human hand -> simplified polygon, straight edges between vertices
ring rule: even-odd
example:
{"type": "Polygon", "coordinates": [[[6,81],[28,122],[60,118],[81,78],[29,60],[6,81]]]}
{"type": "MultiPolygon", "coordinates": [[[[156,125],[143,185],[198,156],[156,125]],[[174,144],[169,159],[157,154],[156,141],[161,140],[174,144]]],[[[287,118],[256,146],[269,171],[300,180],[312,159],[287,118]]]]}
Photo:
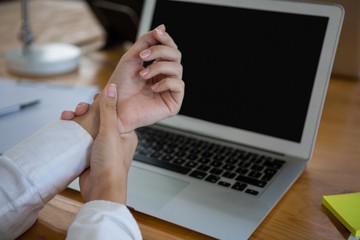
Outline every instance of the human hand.
{"type": "Polygon", "coordinates": [[[82,196],[86,202],[93,200],[106,200],[126,204],[127,184],[128,173],[137,143],[137,137],[134,131],[122,134],[119,133],[118,128],[117,108],[116,107],[118,97],[115,84],[108,84],[102,92],[99,97],[100,124],[98,133],[93,145],[90,162],[90,168],[84,171],[80,177],[80,188],[82,196]]]}
{"type": "Polygon", "coordinates": [[[182,75],[181,54],[172,38],[166,33],[164,25],[160,25],[155,29],[145,34],[123,55],[111,77],[108,83],[115,83],[118,91],[117,111],[119,123],[119,129],[122,133],[134,130],[139,127],[151,124],[160,120],[174,115],[179,112],[184,96],[184,83],[182,79],[182,75]],[[155,61],[145,68],[142,64],[143,61],[155,61]]]}
{"type": "MultiPolygon", "coordinates": [[[[117,107],[118,109],[119,131],[123,133],[130,131],[142,126],[148,125],[171,116],[177,114],[180,109],[184,95],[184,83],[182,79],[182,75],[181,54],[172,38],[166,33],[164,25],[160,25],[156,29],[145,34],[123,55],[111,77],[108,83],[116,83],[118,95],[117,107]],[[143,61],[155,61],[145,68],[141,65],[143,61]]],[[[85,114],[90,105],[82,103],[78,106],[74,112],[70,111],[64,111],[61,116],[61,119],[68,120],[75,118],[79,122],[81,119],[74,117],[79,117],[85,114]]],[[[89,126],[90,121],[86,121],[89,126]]]]}

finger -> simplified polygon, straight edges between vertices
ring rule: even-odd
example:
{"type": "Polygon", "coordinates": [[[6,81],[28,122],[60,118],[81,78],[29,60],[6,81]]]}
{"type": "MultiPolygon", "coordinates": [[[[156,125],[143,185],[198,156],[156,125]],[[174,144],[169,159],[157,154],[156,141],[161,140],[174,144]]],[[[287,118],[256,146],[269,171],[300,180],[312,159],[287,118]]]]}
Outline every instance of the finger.
{"type": "Polygon", "coordinates": [[[89,107],[89,104],[87,103],[82,102],[78,104],[75,110],[75,114],[76,116],[80,116],[84,114],[88,111],[89,107]]]}
{"type": "Polygon", "coordinates": [[[181,64],[172,62],[163,62],[159,61],[161,62],[155,62],[139,72],[139,73],[143,79],[149,79],[160,74],[163,74],[167,76],[171,76],[173,78],[181,79],[182,77],[183,68],[181,64]]]}
{"type": "Polygon", "coordinates": [[[180,63],[181,61],[181,52],[176,48],[172,48],[168,46],[162,45],[155,45],[139,53],[140,58],[144,61],[161,60],[170,61],[180,63]]]}
{"type": "Polygon", "coordinates": [[[138,53],[150,47],[159,43],[159,42],[154,36],[154,35],[153,31],[149,31],[140,37],[133,45],[125,54],[125,55],[137,58],[139,57],[138,53]]]}
{"type": "Polygon", "coordinates": [[[116,108],[117,100],[117,92],[116,85],[112,83],[109,84],[105,86],[104,92],[100,95],[100,127],[99,131],[102,132],[109,132],[118,131],[117,114],[116,108]]]}
{"type": "Polygon", "coordinates": [[[177,46],[170,36],[170,35],[166,33],[166,30],[164,25],[162,24],[153,30],[148,32],[141,36],[127,52],[126,55],[129,55],[133,57],[138,58],[139,57],[139,53],[146,49],[147,49],[152,46],[156,45],[160,43],[166,45],[170,47],[177,48],[177,46]]]}
{"type": "Polygon", "coordinates": [[[162,24],[160,25],[151,31],[148,32],[142,35],[139,39],[133,46],[136,48],[138,48],[145,49],[149,47],[157,44],[161,41],[158,40],[165,38],[164,37],[166,29],[164,24],[162,24]]]}
{"type": "Polygon", "coordinates": [[[162,94],[162,98],[166,104],[171,114],[175,114],[179,112],[184,96],[184,91],[185,85],[184,81],[180,81],[177,79],[167,78],[155,84],[151,87],[154,92],[159,93],[165,93],[163,94],[162,94]]]}
{"type": "Polygon", "coordinates": [[[101,93],[98,93],[94,95],[93,99],[95,102],[96,99],[100,94],[101,93]]]}
{"type": "Polygon", "coordinates": [[[167,78],[153,85],[151,88],[154,92],[161,92],[168,91],[176,93],[182,93],[184,92],[185,84],[183,80],[179,81],[179,79],[169,78],[167,78]]]}
{"type": "Polygon", "coordinates": [[[161,44],[174,48],[178,48],[176,44],[170,35],[165,31],[165,27],[164,25],[160,25],[152,31],[154,35],[154,38],[158,40],[161,44]]]}
{"type": "Polygon", "coordinates": [[[75,113],[71,111],[63,111],[61,114],[60,118],[63,120],[73,120],[71,119],[75,118],[75,113]]]}

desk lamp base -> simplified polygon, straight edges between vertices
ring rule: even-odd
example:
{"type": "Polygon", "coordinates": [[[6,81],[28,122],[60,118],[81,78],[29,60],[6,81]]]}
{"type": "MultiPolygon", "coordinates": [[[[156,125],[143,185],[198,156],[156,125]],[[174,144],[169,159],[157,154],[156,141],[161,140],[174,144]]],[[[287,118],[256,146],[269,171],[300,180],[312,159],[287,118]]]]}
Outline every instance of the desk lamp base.
{"type": "Polygon", "coordinates": [[[78,67],[81,53],[80,49],[74,45],[61,43],[54,43],[50,44],[42,45],[35,46],[37,45],[32,46],[27,53],[23,53],[23,49],[16,49],[8,52],[5,56],[5,62],[9,71],[17,74],[31,76],[44,76],[55,75],[65,73],[73,70],[78,67]]]}

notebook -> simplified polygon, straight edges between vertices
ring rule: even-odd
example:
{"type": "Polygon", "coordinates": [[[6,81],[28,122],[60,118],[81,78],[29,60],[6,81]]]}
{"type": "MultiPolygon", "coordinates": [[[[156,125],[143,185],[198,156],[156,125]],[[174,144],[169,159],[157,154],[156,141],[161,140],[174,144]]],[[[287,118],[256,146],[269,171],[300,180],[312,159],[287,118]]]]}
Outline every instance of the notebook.
{"type": "Polygon", "coordinates": [[[324,195],[322,199],[322,203],[341,223],[350,231],[353,236],[359,238],[360,236],[360,192],[355,192],[351,193],[347,193],[331,195],[324,195]]]}
{"type": "MultiPolygon", "coordinates": [[[[139,25],[139,36],[158,25],[164,23],[168,32],[174,39],[182,53],[183,77],[186,86],[184,102],[178,115],[145,128],[138,129],[139,143],[129,174],[127,205],[136,210],[219,239],[248,239],[303,171],[311,157],[343,19],[343,8],[337,5],[292,1],[258,0],[146,0],[139,25]]],[[[70,187],[78,189],[75,181],[70,187]]]]}

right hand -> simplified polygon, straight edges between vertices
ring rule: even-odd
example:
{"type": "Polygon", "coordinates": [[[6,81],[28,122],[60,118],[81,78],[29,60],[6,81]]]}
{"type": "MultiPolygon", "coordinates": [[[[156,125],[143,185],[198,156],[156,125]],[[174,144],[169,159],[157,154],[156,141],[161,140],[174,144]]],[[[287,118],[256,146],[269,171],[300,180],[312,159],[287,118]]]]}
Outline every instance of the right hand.
{"type": "Polygon", "coordinates": [[[118,130],[117,107],[116,109],[117,99],[116,84],[108,84],[99,96],[100,120],[100,125],[98,134],[94,142],[91,155],[90,164],[90,168],[84,171],[80,177],[80,188],[82,196],[86,202],[93,200],[106,200],[125,204],[126,202],[128,173],[137,143],[137,137],[134,131],[121,134],[118,130]]]}

